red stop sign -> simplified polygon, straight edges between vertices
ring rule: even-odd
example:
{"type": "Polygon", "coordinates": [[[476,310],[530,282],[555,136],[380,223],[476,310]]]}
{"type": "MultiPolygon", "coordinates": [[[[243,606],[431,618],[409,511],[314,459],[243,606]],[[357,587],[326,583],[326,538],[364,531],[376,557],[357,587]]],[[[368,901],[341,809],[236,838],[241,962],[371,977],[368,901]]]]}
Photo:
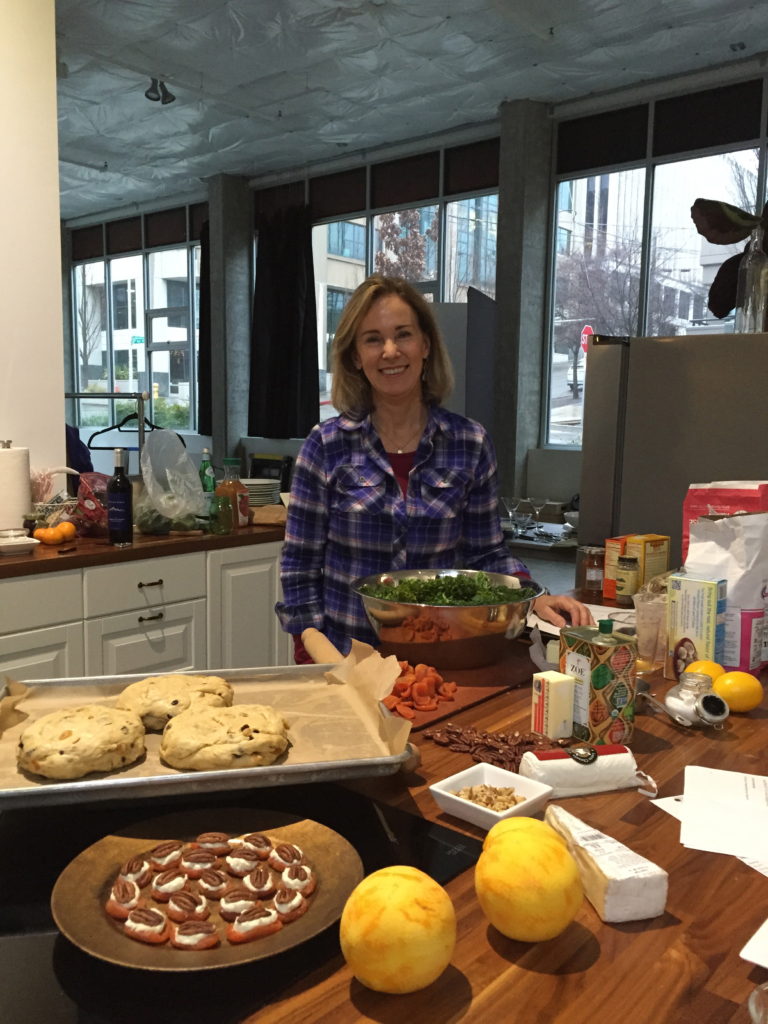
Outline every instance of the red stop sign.
{"type": "Polygon", "coordinates": [[[584,352],[586,352],[588,347],[588,341],[589,337],[593,335],[594,331],[592,327],[587,325],[581,330],[581,347],[584,352]]]}

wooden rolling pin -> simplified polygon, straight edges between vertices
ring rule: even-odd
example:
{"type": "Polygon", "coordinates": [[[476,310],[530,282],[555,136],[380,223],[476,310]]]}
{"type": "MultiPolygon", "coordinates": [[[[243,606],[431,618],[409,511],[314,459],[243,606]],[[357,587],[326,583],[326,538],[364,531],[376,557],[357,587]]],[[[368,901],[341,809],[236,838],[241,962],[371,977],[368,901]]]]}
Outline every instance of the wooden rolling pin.
{"type": "MultiPolygon", "coordinates": [[[[343,661],[343,656],[325,635],[317,629],[310,627],[303,631],[301,635],[302,642],[306,650],[317,664],[337,664],[343,661]]],[[[399,772],[407,774],[415,772],[421,762],[420,749],[409,744],[410,756],[399,768],[399,772]]]]}
{"type": "Polygon", "coordinates": [[[316,664],[337,664],[343,661],[344,657],[325,635],[315,628],[309,627],[302,632],[301,637],[303,645],[316,664]]]}

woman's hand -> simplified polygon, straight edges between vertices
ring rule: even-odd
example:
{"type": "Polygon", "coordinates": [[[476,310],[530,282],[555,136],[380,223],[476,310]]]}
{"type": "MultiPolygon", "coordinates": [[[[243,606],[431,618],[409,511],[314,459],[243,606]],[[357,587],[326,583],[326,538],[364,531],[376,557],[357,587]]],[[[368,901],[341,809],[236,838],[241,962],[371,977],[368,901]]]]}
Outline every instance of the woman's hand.
{"type": "Polygon", "coordinates": [[[569,625],[577,626],[594,625],[594,621],[587,607],[577,600],[566,595],[542,595],[533,602],[533,611],[542,619],[558,627],[569,625]]]}

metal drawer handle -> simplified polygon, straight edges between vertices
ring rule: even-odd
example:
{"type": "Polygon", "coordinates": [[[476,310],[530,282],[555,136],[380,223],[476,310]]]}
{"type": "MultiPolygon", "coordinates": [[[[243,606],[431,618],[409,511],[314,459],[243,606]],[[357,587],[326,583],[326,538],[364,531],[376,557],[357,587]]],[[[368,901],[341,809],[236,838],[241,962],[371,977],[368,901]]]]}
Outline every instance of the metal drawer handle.
{"type": "Polygon", "coordinates": [[[141,623],[147,621],[159,620],[163,619],[163,612],[158,613],[153,615],[147,616],[138,616],[138,622],[141,623]]]}
{"type": "Polygon", "coordinates": [[[138,582],[138,588],[161,586],[164,582],[162,578],[158,579],[158,580],[146,583],[142,582],[138,582]]]}

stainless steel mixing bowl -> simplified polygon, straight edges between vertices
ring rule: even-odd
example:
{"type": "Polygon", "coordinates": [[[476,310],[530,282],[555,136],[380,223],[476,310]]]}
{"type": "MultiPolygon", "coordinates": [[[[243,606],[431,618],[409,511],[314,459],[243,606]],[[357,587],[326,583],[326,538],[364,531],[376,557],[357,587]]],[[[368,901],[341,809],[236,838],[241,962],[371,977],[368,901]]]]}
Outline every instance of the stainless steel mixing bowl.
{"type": "MultiPolygon", "coordinates": [[[[471,669],[493,664],[503,657],[509,641],[517,637],[523,630],[532,602],[546,590],[532,580],[520,579],[520,586],[533,588],[534,593],[526,599],[495,604],[467,605],[452,605],[411,603],[370,596],[361,591],[367,585],[395,585],[405,579],[430,579],[447,576],[478,576],[478,570],[398,570],[357,579],[350,586],[359,597],[379,641],[379,649],[382,654],[396,654],[399,659],[415,663],[421,662],[443,669],[471,669]]],[[[515,588],[518,581],[516,577],[498,573],[486,573],[492,584],[515,588]]]]}

